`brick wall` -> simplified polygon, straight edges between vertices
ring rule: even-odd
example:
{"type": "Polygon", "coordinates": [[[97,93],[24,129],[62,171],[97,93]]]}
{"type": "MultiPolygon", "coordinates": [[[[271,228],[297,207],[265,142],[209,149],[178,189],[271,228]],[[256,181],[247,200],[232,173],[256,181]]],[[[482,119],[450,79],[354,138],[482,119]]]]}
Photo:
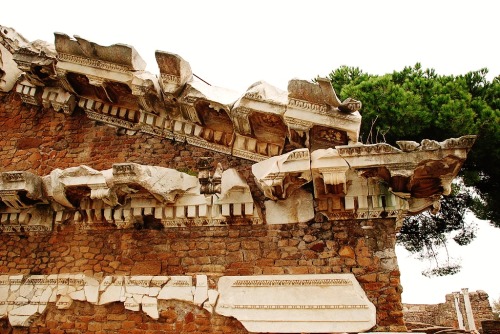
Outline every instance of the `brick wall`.
{"type": "MultiPolygon", "coordinates": [[[[377,309],[377,330],[404,330],[399,272],[394,250],[396,229],[394,219],[376,220],[373,229],[362,229],[359,221],[314,222],[285,225],[268,225],[128,230],[78,230],[72,222],[57,227],[54,231],[22,234],[0,234],[0,274],[38,274],[83,273],[97,278],[110,275],[182,275],[207,274],[212,285],[222,275],[353,273],[377,309]]],[[[98,170],[110,168],[114,162],[133,162],[194,171],[198,157],[211,156],[225,168],[236,168],[249,184],[257,205],[262,205],[263,195],[255,186],[250,168],[251,162],[141,133],[133,136],[119,135],[115,129],[89,120],[79,111],[70,116],[23,105],[15,94],[0,94],[0,171],[25,170],[43,176],[56,168],[65,168],[85,164],[98,170]]],[[[171,333],[208,332],[221,333],[225,332],[240,333],[246,332],[236,320],[223,318],[183,302],[161,301],[160,306],[160,319],[156,321],[139,312],[124,311],[122,306],[116,304],[97,306],[76,302],[67,310],[57,310],[52,306],[25,331],[59,333],[63,330],[76,333],[99,332],[133,333],[154,330],[171,333]]]]}

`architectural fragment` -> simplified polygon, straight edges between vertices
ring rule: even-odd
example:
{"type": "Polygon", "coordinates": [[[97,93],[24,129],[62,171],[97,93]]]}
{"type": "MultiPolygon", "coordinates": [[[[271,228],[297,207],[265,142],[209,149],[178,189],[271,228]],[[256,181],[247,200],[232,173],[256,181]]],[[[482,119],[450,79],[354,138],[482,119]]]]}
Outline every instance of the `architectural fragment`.
{"type": "Polygon", "coordinates": [[[360,332],[370,330],[375,324],[375,307],[368,299],[353,274],[326,274],[324,275],[282,275],[260,276],[226,276],[219,279],[219,298],[216,309],[217,313],[227,316],[236,317],[250,332],[293,333],[360,332]]]}
{"type": "Polygon", "coordinates": [[[245,94],[236,101],[231,111],[231,115],[235,128],[235,140],[232,155],[255,161],[260,161],[272,156],[278,155],[282,153],[284,148],[287,136],[288,130],[283,118],[286,109],[287,99],[287,92],[272,86],[265,82],[261,81],[256,83],[249,87],[245,94]]]}
{"type": "Polygon", "coordinates": [[[42,182],[41,178],[31,173],[30,172],[5,172],[1,173],[0,186],[0,232],[13,232],[44,231],[51,230],[52,226],[52,220],[46,204],[48,203],[42,192],[42,182]]]}
{"type": "Polygon", "coordinates": [[[0,91],[5,92],[9,92],[14,86],[22,72],[17,66],[16,62],[14,60],[14,54],[19,48],[28,44],[28,41],[21,35],[11,28],[0,26],[0,91]]]}
{"type": "Polygon", "coordinates": [[[190,144],[223,153],[230,154],[234,139],[234,129],[232,121],[230,117],[230,109],[237,97],[237,93],[229,90],[217,87],[211,86],[201,81],[190,81],[186,86],[179,98],[180,113],[171,115],[170,128],[176,141],[185,141],[190,144]]]}
{"type": "Polygon", "coordinates": [[[35,41],[18,49],[14,55],[14,60],[18,65],[19,69],[23,71],[23,76],[16,87],[16,91],[25,103],[39,106],[43,105],[44,108],[52,108],[56,111],[61,111],[68,114],[71,114],[76,105],[76,100],[74,95],[64,90],[63,86],[59,83],[56,72],[57,55],[54,46],[42,41],[35,41]]]}
{"type": "Polygon", "coordinates": [[[165,112],[157,80],[152,74],[144,71],[146,65],[134,48],[123,44],[117,44],[110,46],[101,46],[77,36],[73,39],[64,34],[55,33],[55,46],[58,58],[57,67],[57,76],[64,88],[80,98],[78,105],[85,110],[89,118],[126,129],[132,133],[143,128],[140,126],[144,123],[145,132],[152,131],[152,126],[160,125],[164,122],[165,112]]]}
{"type": "MultiPolygon", "coordinates": [[[[475,140],[475,136],[464,136],[456,139],[449,139],[441,143],[425,140],[417,148],[413,143],[411,149],[400,150],[387,144],[365,145],[361,144],[341,146],[313,151],[310,156],[307,149],[298,150],[254,164],[252,170],[258,185],[270,200],[285,199],[297,188],[313,180],[314,190],[315,212],[329,220],[348,219],[366,219],[391,217],[400,219],[407,215],[421,212],[428,209],[438,210],[441,196],[450,194],[452,180],[457,174],[475,140]]],[[[265,203],[271,210],[268,215],[281,206],[265,203]]],[[[267,221],[275,221],[269,217],[267,221]]]]}
{"type": "Polygon", "coordinates": [[[476,136],[461,136],[463,137],[449,139],[442,142],[423,140],[419,147],[408,150],[408,145],[404,146],[406,152],[397,149],[387,144],[344,146],[337,147],[340,157],[346,161],[360,175],[378,180],[397,197],[408,200],[409,205],[408,212],[412,214],[418,213],[432,207],[437,207],[441,196],[450,194],[452,181],[456,176],[475,140],[476,136]]]}
{"type": "Polygon", "coordinates": [[[188,62],[178,55],[172,53],[161,51],[156,51],[155,54],[156,59],[160,72],[160,85],[165,98],[168,102],[173,104],[175,103],[175,99],[180,93],[186,83],[192,80],[193,76],[191,68],[188,62]]]}
{"type": "Polygon", "coordinates": [[[313,220],[315,215],[313,195],[307,191],[299,188],[290,195],[286,199],[273,201],[274,200],[269,200],[265,201],[266,215],[266,224],[279,224],[302,223],[313,220]]]}
{"type": "Polygon", "coordinates": [[[213,213],[213,217],[222,221],[228,220],[233,224],[257,224],[262,223],[258,207],[254,203],[250,189],[246,182],[235,169],[227,169],[222,175],[221,194],[212,196],[214,206],[213,213]]]}
{"type": "Polygon", "coordinates": [[[171,169],[153,166],[146,166],[133,163],[114,164],[112,169],[98,171],[86,166],[73,167],[63,170],[57,169],[42,178],[26,172],[3,172],[0,184],[0,198],[4,205],[0,207],[1,223],[0,227],[3,231],[14,232],[20,230],[33,229],[43,221],[45,225],[43,229],[50,229],[53,222],[59,224],[67,220],[73,220],[81,229],[110,228],[129,228],[133,226],[147,226],[156,228],[188,226],[206,226],[234,224],[259,224],[263,222],[259,209],[254,203],[250,189],[246,182],[233,168],[223,172],[220,165],[216,172],[216,176],[218,192],[201,193],[201,186],[197,177],[171,169]]]}
{"type": "Polygon", "coordinates": [[[331,84],[323,79],[319,78],[317,83],[312,83],[307,81],[294,79],[289,81],[288,88],[288,102],[287,109],[284,116],[285,122],[289,128],[289,140],[291,144],[297,147],[306,147],[312,150],[320,149],[353,143],[357,143],[358,139],[361,122],[361,116],[357,110],[361,108],[361,103],[352,99],[340,104],[331,84]]]}
{"type": "Polygon", "coordinates": [[[311,181],[311,175],[309,149],[298,149],[279,156],[273,157],[261,162],[257,163],[252,166],[252,171],[256,179],[258,185],[267,197],[273,200],[284,199],[288,197],[295,190],[299,188],[303,185],[311,181]]]}

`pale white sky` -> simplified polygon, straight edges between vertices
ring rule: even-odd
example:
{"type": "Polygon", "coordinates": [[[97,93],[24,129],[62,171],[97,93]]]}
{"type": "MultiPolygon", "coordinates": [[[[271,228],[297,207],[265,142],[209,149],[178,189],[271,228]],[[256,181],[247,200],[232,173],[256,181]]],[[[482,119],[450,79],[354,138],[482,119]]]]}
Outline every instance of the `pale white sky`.
{"type": "MultiPolygon", "coordinates": [[[[293,0],[211,1],[154,1],[150,0],[132,1],[89,0],[82,2],[25,0],[4,2],[0,8],[0,25],[12,27],[31,41],[39,39],[53,43],[55,31],[79,36],[102,45],[119,43],[133,45],[148,65],[147,71],[158,74],[154,53],[155,49],[176,53],[190,63],[194,73],[213,85],[232,89],[242,93],[254,82],[263,80],[285,90],[291,78],[311,79],[319,75],[323,76],[342,65],[359,67],[367,73],[384,74],[421,62],[424,67],[434,68],[438,73],[459,75],[486,67],[490,70],[489,80],[500,74],[500,21],[498,17],[500,6],[497,1],[402,0],[297,1],[293,0]]],[[[495,298],[500,297],[500,285],[495,268],[494,256],[500,254],[500,229],[494,229],[483,223],[478,223],[480,237],[470,246],[461,248],[461,253],[453,249],[453,256],[462,258],[464,268],[461,274],[449,277],[428,279],[419,274],[426,264],[413,260],[398,249],[404,292],[402,301],[412,303],[443,303],[445,294],[467,287],[471,290],[483,289],[495,298]]]]}

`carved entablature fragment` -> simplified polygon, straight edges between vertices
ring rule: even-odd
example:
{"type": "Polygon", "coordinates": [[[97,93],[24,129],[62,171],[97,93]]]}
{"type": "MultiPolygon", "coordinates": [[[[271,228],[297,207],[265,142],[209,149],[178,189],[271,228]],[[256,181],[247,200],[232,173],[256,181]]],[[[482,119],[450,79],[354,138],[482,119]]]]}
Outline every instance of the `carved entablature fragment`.
{"type": "Polygon", "coordinates": [[[213,196],[213,203],[216,209],[215,216],[216,214],[216,219],[223,221],[231,218],[234,224],[259,224],[263,222],[258,209],[254,204],[250,188],[246,182],[235,169],[228,169],[222,173],[221,193],[220,196],[213,196]]]}
{"type": "Polygon", "coordinates": [[[160,72],[160,85],[165,98],[170,104],[175,104],[175,100],[186,83],[192,80],[193,76],[191,68],[188,62],[178,55],[172,53],[161,51],[156,51],[155,54],[156,59],[160,72]]]}
{"type": "Polygon", "coordinates": [[[287,93],[276,88],[265,82],[258,82],[249,87],[246,93],[237,100],[231,111],[232,120],[235,128],[236,135],[232,155],[255,161],[261,161],[269,157],[278,155],[282,153],[284,148],[288,130],[283,117],[286,110],[287,98],[287,93]]]}
{"type": "Polygon", "coordinates": [[[290,131],[289,139],[292,144],[298,147],[308,147],[312,150],[344,145],[349,142],[356,143],[358,139],[361,122],[361,117],[358,110],[361,106],[360,101],[350,100],[345,102],[345,104],[340,103],[329,81],[327,82],[323,79],[317,79],[318,83],[313,83],[302,80],[293,79],[289,81],[288,88],[288,105],[284,117],[290,131]]]}
{"type": "Polygon", "coordinates": [[[165,109],[162,103],[159,85],[155,76],[145,71],[145,63],[133,47],[122,44],[117,44],[109,46],[101,46],[77,36],[73,39],[64,34],[55,33],[55,47],[57,51],[57,57],[56,72],[62,86],[67,90],[75,94],[81,99],[79,104],[87,113],[90,118],[99,120],[101,112],[98,108],[93,108],[81,100],[91,100],[103,105],[107,105],[111,108],[128,110],[125,116],[104,113],[102,117],[104,122],[110,124],[114,123],[111,119],[115,118],[122,120],[133,118],[135,123],[140,122],[140,111],[157,115],[165,116],[165,109]],[[134,116],[127,115],[132,112],[134,116]]]}
{"type": "Polygon", "coordinates": [[[41,178],[29,172],[1,172],[0,187],[0,197],[2,201],[7,207],[18,210],[25,208],[32,207],[37,203],[44,202],[42,198],[42,185],[41,178]]]}
{"type": "Polygon", "coordinates": [[[252,166],[252,171],[256,179],[257,184],[267,197],[273,200],[284,199],[286,198],[303,185],[311,181],[311,173],[309,151],[308,149],[298,149],[291,152],[267,159],[252,166]]]}
{"type": "Polygon", "coordinates": [[[192,145],[228,154],[231,154],[234,137],[234,130],[233,123],[230,117],[230,109],[237,97],[237,93],[221,88],[212,86],[200,81],[193,81],[187,84],[179,99],[181,113],[176,115],[171,115],[171,130],[174,134],[176,140],[180,139],[192,145]]]}
{"type": "Polygon", "coordinates": [[[43,198],[42,185],[42,181],[40,177],[28,172],[19,171],[13,172],[5,172],[1,173],[0,184],[0,232],[48,231],[52,229],[52,218],[47,206],[47,199],[43,198]]]}
{"type": "Polygon", "coordinates": [[[86,166],[73,167],[63,170],[57,169],[42,178],[26,172],[3,172],[0,187],[0,231],[14,232],[33,230],[33,226],[43,225],[37,230],[50,230],[53,223],[59,224],[73,221],[79,229],[102,229],[125,228],[144,226],[152,228],[198,226],[243,225],[264,223],[260,210],[254,203],[250,189],[245,180],[233,169],[222,171],[220,163],[212,179],[216,183],[214,189],[219,192],[202,193],[198,177],[167,168],[131,163],[114,164],[112,169],[98,171],[86,166]]]}
{"type": "Polygon", "coordinates": [[[302,177],[302,185],[312,180],[314,188],[315,211],[331,220],[344,219],[364,219],[394,217],[400,219],[407,215],[419,213],[428,209],[435,211],[439,209],[440,196],[449,194],[452,180],[458,173],[468,151],[474,142],[475,136],[465,136],[457,139],[449,139],[440,143],[427,141],[422,145],[403,151],[386,144],[365,145],[361,144],[342,146],[334,148],[316,150],[311,153],[309,162],[308,150],[304,148],[304,158],[300,166],[290,164],[289,153],[254,164],[252,170],[259,186],[267,197],[274,201],[285,200],[289,195],[288,189],[294,184],[292,176],[299,173],[310,177],[302,177]]]}

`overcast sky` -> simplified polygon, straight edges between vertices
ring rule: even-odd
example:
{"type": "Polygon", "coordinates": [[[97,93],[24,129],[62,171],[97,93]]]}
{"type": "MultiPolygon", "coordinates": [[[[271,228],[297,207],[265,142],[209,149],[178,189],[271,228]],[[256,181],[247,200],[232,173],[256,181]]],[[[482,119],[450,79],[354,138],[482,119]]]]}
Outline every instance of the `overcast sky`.
{"type": "MultiPolygon", "coordinates": [[[[263,80],[285,90],[291,78],[311,79],[319,75],[323,76],[342,65],[360,67],[363,71],[374,74],[385,74],[421,62],[423,67],[434,68],[440,74],[458,75],[486,67],[490,70],[489,80],[500,74],[500,22],[498,1],[399,0],[299,1],[256,0],[248,1],[130,1],[88,0],[84,2],[24,0],[3,2],[0,8],[0,25],[12,27],[31,41],[39,39],[53,43],[55,31],[82,37],[102,45],[119,43],[132,45],[147,63],[147,71],[158,74],[154,55],[155,49],[176,53],[190,63],[194,73],[211,84],[243,92],[256,81],[263,80]]],[[[494,256],[500,254],[500,231],[480,221],[479,238],[460,252],[453,250],[452,256],[461,257],[464,268],[460,275],[436,279],[421,277],[420,272],[427,264],[412,260],[398,250],[404,288],[403,301],[413,303],[443,303],[445,294],[467,287],[472,290],[483,289],[495,298],[500,298],[500,286],[494,256]]]]}

